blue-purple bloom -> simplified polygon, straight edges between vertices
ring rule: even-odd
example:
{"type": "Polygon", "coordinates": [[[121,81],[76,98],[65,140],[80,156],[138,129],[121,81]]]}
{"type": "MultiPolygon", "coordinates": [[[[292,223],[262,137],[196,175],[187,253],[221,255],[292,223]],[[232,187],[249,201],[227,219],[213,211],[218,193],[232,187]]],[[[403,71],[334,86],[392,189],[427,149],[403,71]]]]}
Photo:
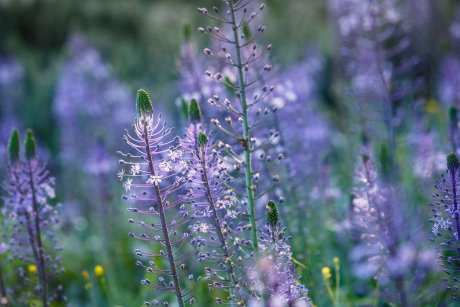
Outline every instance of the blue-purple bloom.
{"type": "Polygon", "coordinates": [[[52,231],[52,227],[59,222],[57,207],[50,204],[55,198],[54,185],[56,180],[50,176],[45,164],[41,162],[37,155],[35,141],[32,131],[28,131],[25,139],[23,156],[20,150],[18,130],[14,130],[11,135],[8,148],[9,152],[9,160],[8,173],[3,186],[5,193],[3,197],[5,207],[5,211],[8,215],[7,225],[11,228],[8,245],[14,258],[20,260],[24,266],[34,264],[38,272],[38,280],[34,281],[26,276],[23,267],[19,268],[18,272],[24,284],[17,298],[18,302],[25,302],[32,298],[39,298],[45,307],[50,305],[61,293],[62,287],[58,287],[57,292],[51,289],[50,284],[57,274],[62,273],[61,262],[61,257],[55,254],[61,250],[57,245],[56,238],[52,231]]]}
{"type": "MultiPolygon", "coordinates": [[[[136,202],[136,206],[127,209],[137,217],[130,219],[128,223],[139,225],[139,232],[129,232],[130,236],[144,242],[145,246],[136,249],[134,253],[145,261],[137,261],[137,265],[145,269],[147,277],[140,282],[150,288],[174,293],[180,306],[184,306],[184,302],[193,300],[191,290],[185,287],[185,283],[193,279],[193,268],[187,260],[185,246],[192,236],[187,227],[190,218],[183,187],[187,181],[187,163],[184,159],[184,151],[173,133],[174,129],[167,127],[160,113],[155,120],[152,104],[149,95],[143,90],[139,90],[136,103],[137,115],[135,120],[133,133],[126,130],[123,140],[132,148],[131,152],[123,153],[120,162],[121,167],[118,176],[126,192],[122,199],[136,202]],[[158,261],[163,262],[164,266],[158,266],[158,261]],[[149,245],[154,243],[155,249],[149,245]]],[[[145,301],[146,305],[157,304],[159,299],[151,301],[145,301]]]]}
{"type": "Polygon", "coordinates": [[[460,164],[456,154],[451,152],[447,157],[447,170],[436,183],[435,187],[438,191],[433,195],[434,201],[431,205],[432,209],[433,217],[431,221],[433,223],[432,230],[433,236],[431,240],[437,242],[436,252],[438,253],[438,262],[444,268],[444,272],[448,275],[443,280],[447,285],[447,289],[451,291],[452,299],[458,302],[459,284],[459,277],[458,268],[460,261],[460,218],[459,214],[460,198],[459,199],[460,164]]]}

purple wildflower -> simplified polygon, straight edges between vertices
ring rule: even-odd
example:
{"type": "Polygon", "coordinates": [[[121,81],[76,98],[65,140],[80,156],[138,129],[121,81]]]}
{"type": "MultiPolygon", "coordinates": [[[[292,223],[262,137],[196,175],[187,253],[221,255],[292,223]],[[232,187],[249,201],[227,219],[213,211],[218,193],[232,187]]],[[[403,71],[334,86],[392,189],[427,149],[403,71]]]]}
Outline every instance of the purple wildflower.
{"type": "MultiPolygon", "coordinates": [[[[53,256],[52,252],[59,252],[60,248],[56,246],[56,239],[51,229],[59,220],[56,206],[52,206],[50,202],[55,198],[54,186],[55,180],[50,175],[44,164],[37,158],[35,141],[32,131],[28,131],[25,140],[25,150],[24,158],[20,157],[19,134],[16,129],[11,135],[8,148],[9,152],[9,164],[7,177],[3,185],[5,191],[4,202],[6,211],[9,217],[8,222],[12,229],[9,242],[9,246],[15,258],[20,260],[25,264],[35,264],[38,272],[38,279],[36,287],[30,288],[30,292],[24,290],[19,299],[26,301],[34,297],[38,297],[44,306],[48,306],[56,299],[58,294],[51,291],[50,282],[56,275],[62,272],[60,256],[53,256]]],[[[25,284],[32,286],[31,281],[25,276],[21,276],[25,284]]],[[[20,276],[24,271],[21,267],[18,271],[20,276]]],[[[62,289],[59,287],[58,292],[62,289]]]]}
{"type": "Polygon", "coordinates": [[[357,179],[352,206],[352,223],[356,241],[350,255],[354,263],[353,271],[356,276],[362,279],[375,278],[386,287],[381,293],[388,299],[396,302],[402,306],[406,306],[411,302],[419,302],[425,297],[412,295],[414,289],[420,288],[427,280],[427,273],[432,270],[432,256],[429,250],[422,246],[417,245],[416,242],[423,242],[424,233],[420,231],[413,231],[412,222],[419,218],[414,214],[408,219],[407,205],[400,196],[401,192],[387,180],[379,180],[374,164],[368,153],[364,153],[357,174],[357,179]]]}
{"type": "Polygon", "coordinates": [[[436,183],[435,188],[439,191],[432,196],[436,200],[431,205],[434,218],[430,221],[433,223],[432,230],[433,236],[432,241],[438,241],[439,246],[435,250],[438,254],[438,262],[444,269],[447,276],[444,280],[447,285],[447,289],[452,292],[452,300],[459,301],[458,292],[459,288],[458,285],[459,281],[458,266],[460,262],[460,224],[459,209],[460,203],[458,186],[459,186],[460,174],[459,170],[460,166],[456,153],[450,153],[447,157],[447,170],[436,183]]]}
{"type": "Polygon", "coordinates": [[[188,196],[194,210],[193,216],[194,222],[191,227],[197,234],[192,243],[198,250],[199,261],[206,263],[205,278],[208,282],[210,289],[217,288],[228,292],[228,297],[216,297],[216,303],[221,304],[229,303],[239,305],[244,304],[244,298],[247,285],[242,281],[243,269],[241,263],[244,258],[241,251],[245,247],[251,245],[251,241],[245,238],[244,232],[248,230],[248,226],[242,220],[245,214],[239,204],[234,191],[227,186],[230,180],[218,150],[210,143],[205,133],[201,130],[199,122],[201,118],[200,112],[197,102],[192,100],[190,107],[190,122],[186,136],[182,141],[182,145],[189,164],[188,180],[189,184],[188,196]]]}
{"type": "MultiPolygon", "coordinates": [[[[285,236],[285,229],[281,227],[279,220],[278,212],[275,201],[269,201],[267,204],[267,219],[266,224],[260,232],[259,242],[260,244],[260,255],[255,270],[250,270],[250,278],[258,292],[257,295],[269,306],[311,306],[308,296],[308,291],[303,285],[299,283],[299,278],[295,272],[295,268],[292,259],[291,247],[288,242],[292,238],[285,236]]],[[[249,304],[255,306],[258,304],[249,304]]]]}
{"type": "Polygon", "coordinates": [[[268,104],[268,100],[275,88],[268,83],[272,77],[272,65],[266,61],[272,45],[261,47],[256,42],[259,36],[265,32],[266,27],[258,23],[258,17],[266,7],[263,3],[256,7],[256,2],[248,1],[244,2],[231,0],[223,1],[224,11],[214,6],[212,12],[200,7],[198,11],[213,21],[219,22],[225,27],[212,26],[200,27],[199,31],[211,37],[214,44],[212,48],[205,48],[204,53],[221,65],[215,65],[216,71],[205,71],[208,77],[225,86],[228,90],[226,97],[215,93],[207,101],[212,105],[221,108],[227,112],[224,120],[217,118],[212,119],[211,123],[220,131],[224,141],[217,144],[224,149],[226,162],[233,166],[235,179],[244,180],[245,196],[244,202],[247,206],[248,216],[251,226],[251,238],[254,250],[258,251],[256,216],[256,199],[261,200],[264,195],[273,190],[275,185],[279,180],[279,175],[268,172],[272,179],[264,181],[258,179],[267,173],[266,168],[276,162],[277,153],[267,151],[279,141],[279,132],[272,128],[266,119],[276,110],[268,104]],[[257,156],[262,157],[256,163],[257,156]]]}
{"type": "MultiPolygon", "coordinates": [[[[148,246],[134,250],[137,256],[145,258],[146,262],[138,261],[137,265],[144,268],[146,272],[157,277],[158,282],[146,277],[141,283],[154,289],[173,292],[177,298],[178,306],[184,306],[184,302],[188,300],[193,301],[191,290],[184,289],[182,281],[191,280],[193,267],[188,265],[186,251],[181,249],[193,234],[185,230],[190,218],[190,214],[186,207],[186,198],[181,193],[187,180],[187,163],[183,160],[184,152],[173,133],[173,128],[166,128],[166,123],[162,121],[161,113],[154,121],[153,109],[149,95],[143,90],[139,90],[136,103],[137,115],[134,125],[134,135],[127,131],[123,139],[133,150],[129,153],[121,153],[123,159],[119,161],[122,167],[118,174],[126,193],[122,199],[134,201],[139,205],[127,209],[141,219],[130,219],[129,222],[140,227],[140,233],[130,232],[130,236],[144,242],[148,246]],[[155,260],[164,261],[167,268],[160,267],[155,264],[155,260]],[[146,243],[155,243],[159,251],[152,252],[151,247],[146,243]]],[[[152,302],[146,301],[146,305],[157,304],[156,299],[152,302]]]]}

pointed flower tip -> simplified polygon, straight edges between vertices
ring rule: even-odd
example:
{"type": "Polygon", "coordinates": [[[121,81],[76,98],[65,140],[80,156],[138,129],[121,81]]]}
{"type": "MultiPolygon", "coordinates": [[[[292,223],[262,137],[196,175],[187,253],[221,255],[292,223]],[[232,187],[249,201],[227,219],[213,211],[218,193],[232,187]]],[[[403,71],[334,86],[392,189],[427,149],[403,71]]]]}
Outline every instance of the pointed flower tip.
{"type": "Polygon", "coordinates": [[[208,138],[205,133],[201,132],[200,132],[197,138],[197,143],[198,147],[202,147],[206,145],[208,142],[208,138]]]}
{"type": "Polygon", "coordinates": [[[9,161],[10,163],[14,163],[19,160],[20,152],[20,141],[19,132],[17,129],[13,129],[10,136],[8,144],[8,155],[9,161]]]}
{"type": "Polygon", "coordinates": [[[192,23],[189,21],[188,21],[184,23],[183,28],[183,32],[184,38],[186,41],[190,41],[191,40],[192,32],[192,23]]]}
{"type": "Polygon", "coordinates": [[[152,115],[153,113],[153,108],[151,100],[149,95],[146,90],[140,89],[139,89],[137,93],[136,104],[136,110],[139,117],[143,117],[147,116],[148,117],[152,115]]]}
{"type": "Polygon", "coordinates": [[[456,154],[452,152],[447,155],[447,166],[449,170],[453,170],[457,169],[460,165],[460,163],[456,154]]]}
{"type": "Polygon", "coordinates": [[[277,225],[279,222],[279,218],[276,202],[272,200],[269,200],[266,207],[267,209],[267,224],[273,227],[277,225]]]}
{"type": "Polygon", "coordinates": [[[451,123],[455,125],[457,124],[458,112],[457,108],[454,106],[449,108],[449,118],[451,123]]]}
{"type": "Polygon", "coordinates": [[[198,103],[196,99],[192,99],[190,102],[189,107],[189,111],[188,113],[190,122],[197,122],[197,123],[201,122],[201,116],[202,118],[201,111],[201,110],[198,103]]]}
{"type": "Polygon", "coordinates": [[[27,159],[32,159],[36,157],[36,143],[34,135],[32,130],[30,129],[28,129],[26,133],[25,144],[24,143],[25,149],[25,155],[27,159]]]}

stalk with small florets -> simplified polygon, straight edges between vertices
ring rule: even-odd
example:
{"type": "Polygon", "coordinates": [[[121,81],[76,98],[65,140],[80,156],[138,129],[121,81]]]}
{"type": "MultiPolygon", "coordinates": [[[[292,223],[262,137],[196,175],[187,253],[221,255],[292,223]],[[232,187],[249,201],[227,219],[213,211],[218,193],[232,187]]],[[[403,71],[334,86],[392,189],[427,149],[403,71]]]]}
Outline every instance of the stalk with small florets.
{"type": "Polygon", "coordinates": [[[205,269],[210,288],[222,289],[228,293],[228,300],[220,297],[215,298],[218,304],[226,303],[240,305],[245,303],[242,298],[241,265],[238,269],[239,258],[242,245],[251,244],[240,234],[248,228],[240,224],[239,220],[244,214],[238,209],[235,193],[227,187],[229,179],[217,150],[213,149],[206,134],[200,129],[201,114],[198,104],[192,99],[189,109],[189,116],[190,122],[186,136],[182,141],[184,150],[188,159],[190,171],[189,176],[189,196],[194,209],[194,218],[197,222],[191,227],[199,233],[192,243],[200,251],[199,256],[200,262],[204,262],[208,265],[205,269]]]}
{"type": "MultiPolygon", "coordinates": [[[[49,278],[61,272],[60,263],[60,257],[56,257],[53,264],[51,255],[47,254],[43,241],[45,237],[49,239],[51,244],[56,244],[54,235],[47,229],[58,222],[57,211],[49,204],[49,200],[55,198],[54,185],[54,178],[50,177],[46,168],[38,159],[35,139],[31,130],[27,131],[24,144],[25,148],[24,159],[20,158],[19,132],[15,129],[11,135],[9,143],[9,163],[8,176],[3,186],[6,192],[5,201],[5,206],[11,217],[10,223],[14,226],[10,241],[12,253],[24,262],[35,263],[38,273],[38,281],[37,294],[45,307],[56,298],[56,294],[49,295],[49,278]]],[[[61,250],[55,246],[54,251],[61,250]]]]}
{"type": "MultiPolygon", "coordinates": [[[[228,124],[228,128],[223,126],[218,119],[210,120],[223,134],[231,139],[241,150],[234,151],[230,145],[228,150],[229,156],[233,157],[237,164],[243,166],[245,192],[249,222],[251,226],[251,238],[254,251],[258,252],[256,213],[256,195],[258,172],[254,170],[255,153],[262,148],[262,144],[257,144],[257,134],[255,129],[261,129],[263,121],[261,117],[273,112],[270,108],[263,105],[274,88],[273,86],[263,85],[259,91],[254,87],[260,83],[262,73],[271,72],[271,65],[267,64],[263,66],[261,73],[257,70],[256,63],[262,60],[265,53],[273,48],[269,44],[265,51],[259,51],[257,46],[254,42],[258,35],[247,37],[245,31],[260,12],[264,9],[265,5],[261,4],[257,10],[251,13],[248,12],[250,1],[223,0],[226,14],[220,14],[218,7],[213,7],[214,13],[210,13],[206,8],[199,8],[198,11],[209,18],[222,24],[224,28],[208,26],[204,28],[200,27],[198,31],[209,35],[214,39],[215,43],[225,45],[215,53],[209,48],[203,49],[206,55],[214,57],[226,67],[232,73],[212,73],[206,70],[206,75],[224,84],[234,95],[239,103],[233,104],[228,98],[222,99],[218,95],[214,95],[207,101],[212,105],[220,107],[226,110],[228,115],[225,119],[228,124]],[[235,122],[240,123],[240,127],[233,126],[235,122]],[[235,81],[229,76],[234,75],[235,81]]],[[[268,141],[269,143],[280,134],[269,132],[268,141]]],[[[265,31],[265,26],[257,26],[257,33],[259,34],[265,31]]],[[[279,180],[276,176],[275,181],[279,180]]]]}
{"type": "Polygon", "coordinates": [[[430,221],[433,223],[432,230],[433,236],[432,241],[440,241],[439,246],[435,250],[438,254],[438,261],[448,276],[443,280],[447,283],[447,288],[452,294],[452,300],[459,301],[458,293],[459,286],[458,286],[460,275],[457,268],[460,264],[460,223],[459,212],[460,198],[459,194],[460,178],[460,163],[455,153],[451,153],[447,155],[447,170],[445,175],[443,174],[440,180],[437,180],[435,188],[439,191],[432,196],[435,200],[431,205],[434,218],[430,221]]]}
{"type": "Polygon", "coordinates": [[[296,274],[294,265],[292,259],[291,247],[288,242],[291,238],[285,236],[285,228],[282,228],[276,203],[271,199],[266,206],[266,224],[260,232],[259,243],[260,241],[260,258],[257,264],[259,270],[252,272],[252,277],[259,291],[262,299],[266,302],[267,306],[278,306],[281,304],[288,306],[295,306],[302,301],[309,306],[308,290],[303,285],[299,283],[299,278],[296,274]]]}
{"type": "MultiPolygon", "coordinates": [[[[181,192],[186,180],[187,163],[182,159],[183,151],[176,137],[170,137],[173,132],[173,128],[166,128],[166,123],[161,120],[161,113],[155,122],[152,104],[148,93],[143,90],[139,90],[137,95],[136,104],[137,115],[134,126],[134,135],[126,131],[124,140],[134,150],[130,153],[119,153],[124,157],[119,163],[130,168],[128,172],[123,167],[118,174],[120,180],[124,181],[123,186],[127,194],[122,199],[137,201],[139,206],[127,210],[143,218],[138,220],[130,219],[130,223],[139,225],[142,230],[153,234],[130,232],[130,236],[146,243],[156,243],[159,248],[164,247],[167,251],[151,252],[150,248],[134,250],[137,256],[149,259],[146,263],[138,261],[137,265],[142,267],[149,273],[156,275],[160,283],[156,283],[147,278],[142,280],[142,284],[158,290],[174,292],[178,305],[183,307],[188,299],[193,302],[191,291],[184,289],[181,284],[181,280],[194,278],[190,274],[193,268],[186,264],[186,251],[181,249],[191,236],[189,232],[182,230],[188,223],[190,215],[186,209],[185,199],[181,192]],[[164,260],[169,268],[164,269],[157,266],[153,260],[159,261],[164,260]]],[[[152,305],[148,300],[145,305],[152,305]]],[[[153,304],[159,303],[155,298],[153,304]]]]}

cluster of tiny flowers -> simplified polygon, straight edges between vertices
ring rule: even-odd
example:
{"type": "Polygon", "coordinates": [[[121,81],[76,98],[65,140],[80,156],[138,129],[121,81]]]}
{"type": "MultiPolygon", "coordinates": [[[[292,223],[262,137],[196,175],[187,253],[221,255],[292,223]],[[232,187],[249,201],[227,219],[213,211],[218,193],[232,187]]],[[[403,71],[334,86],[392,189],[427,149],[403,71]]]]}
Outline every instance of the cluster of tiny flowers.
{"type": "Polygon", "coordinates": [[[434,202],[431,204],[433,216],[432,223],[432,241],[437,242],[437,246],[435,250],[438,255],[438,262],[444,269],[447,276],[443,281],[447,284],[447,288],[451,291],[453,300],[458,301],[459,287],[459,280],[458,267],[460,260],[460,230],[459,207],[459,186],[460,174],[459,169],[460,165],[455,153],[450,153],[447,159],[448,168],[446,171],[436,183],[435,187],[438,191],[433,194],[434,202]]]}
{"type": "MultiPolygon", "coordinates": [[[[155,120],[150,99],[147,93],[143,90],[139,90],[137,98],[137,115],[134,125],[134,134],[126,130],[123,140],[133,149],[129,153],[120,153],[122,157],[119,163],[122,167],[118,173],[118,177],[122,182],[126,193],[122,198],[131,202],[135,202],[138,206],[127,208],[137,218],[130,219],[129,223],[139,225],[140,232],[130,232],[128,235],[145,243],[141,248],[137,248],[134,252],[141,260],[137,261],[138,266],[144,268],[147,274],[141,283],[154,289],[174,292],[180,306],[184,306],[184,301],[193,300],[191,290],[183,289],[184,283],[194,278],[191,274],[193,267],[185,255],[184,246],[191,238],[193,233],[187,229],[191,214],[187,209],[186,198],[184,194],[184,186],[187,181],[187,164],[183,162],[184,152],[173,133],[173,128],[167,128],[160,113],[155,120]],[[154,261],[163,261],[167,268],[159,267],[154,261]],[[160,251],[152,252],[152,246],[148,243],[154,243],[160,251]]],[[[158,304],[158,300],[145,301],[146,305],[158,304]]]]}
{"type": "Polygon", "coordinates": [[[245,232],[248,228],[245,222],[241,217],[245,216],[244,208],[241,207],[233,191],[228,187],[230,180],[218,151],[209,141],[207,136],[201,131],[199,123],[192,121],[182,142],[189,167],[188,197],[193,209],[193,223],[190,228],[197,233],[191,244],[197,248],[199,262],[205,265],[205,279],[208,283],[210,289],[221,289],[228,293],[226,297],[216,296],[216,304],[241,304],[246,296],[245,290],[247,286],[242,279],[243,272],[242,260],[247,258],[241,250],[251,246],[251,241],[245,238],[245,232]]]}
{"type": "MultiPolygon", "coordinates": [[[[26,158],[17,156],[10,160],[6,179],[2,185],[5,192],[3,199],[5,207],[2,212],[9,217],[5,221],[9,239],[7,243],[11,256],[16,260],[20,260],[22,264],[18,269],[18,274],[23,284],[13,289],[19,291],[17,298],[12,298],[12,301],[26,302],[32,298],[41,300],[45,307],[53,301],[62,296],[62,286],[57,287],[55,292],[50,289],[50,281],[63,271],[59,254],[61,248],[57,246],[57,239],[53,232],[53,226],[59,222],[58,205],[51,205],[56,196],[54,190],[55,180],[50,175],[45,164],[41,162],[35,154],[35,147],[30,151],[31,146],[35,146],[31,132],[29,130],[26,140],[26,158]],[[38,273],[38,278],[30,278],[25,267],[35,267],[34,273],[38,273]]],[[[16,138],[17,132],[13,132],[10,144],[16,142],[19,137],[16,138]]]]}
{"type": "MultiPolygon", "coordinates": [[[[289,242],[291,238],[285,235],[286,229],[282,229],[279,221],[271,221],[269,220],[259,233],[260,255],[254,268],[249,271],[249,278],[252,282],[256,297],[260,296],[268,302],[270,306],[311,306],[306,287],[300,283],[293,264],[291,248],[289,242]]],[[[253,302],[249,305],[257,306],[257,303],[253,302]]]]}
{"type": "Polygon", "coordinates": [[[382,291],[382,295],[403,305],[408,304],[408,289],[419,286],[427,281],[427,273],[433,269],[433,254],[424,246],[415,243],[423,241],[423,235],[409,231],[411,220],[406,217],[405,203],[398,197],[399,191],[389,183],[378,179],[374,164],[368,154],[364,153],[360,164],[357,169],[355,188],[353,192],[352,213],[351,219],[355,244],[350,253],[351,258],[354,264],[353,269],[355,275],[361,279],[377,278],[381,284],[387,285],[387,289],[382,291]],[[407,240],[410,236],[411,240],[407,240]]]}

